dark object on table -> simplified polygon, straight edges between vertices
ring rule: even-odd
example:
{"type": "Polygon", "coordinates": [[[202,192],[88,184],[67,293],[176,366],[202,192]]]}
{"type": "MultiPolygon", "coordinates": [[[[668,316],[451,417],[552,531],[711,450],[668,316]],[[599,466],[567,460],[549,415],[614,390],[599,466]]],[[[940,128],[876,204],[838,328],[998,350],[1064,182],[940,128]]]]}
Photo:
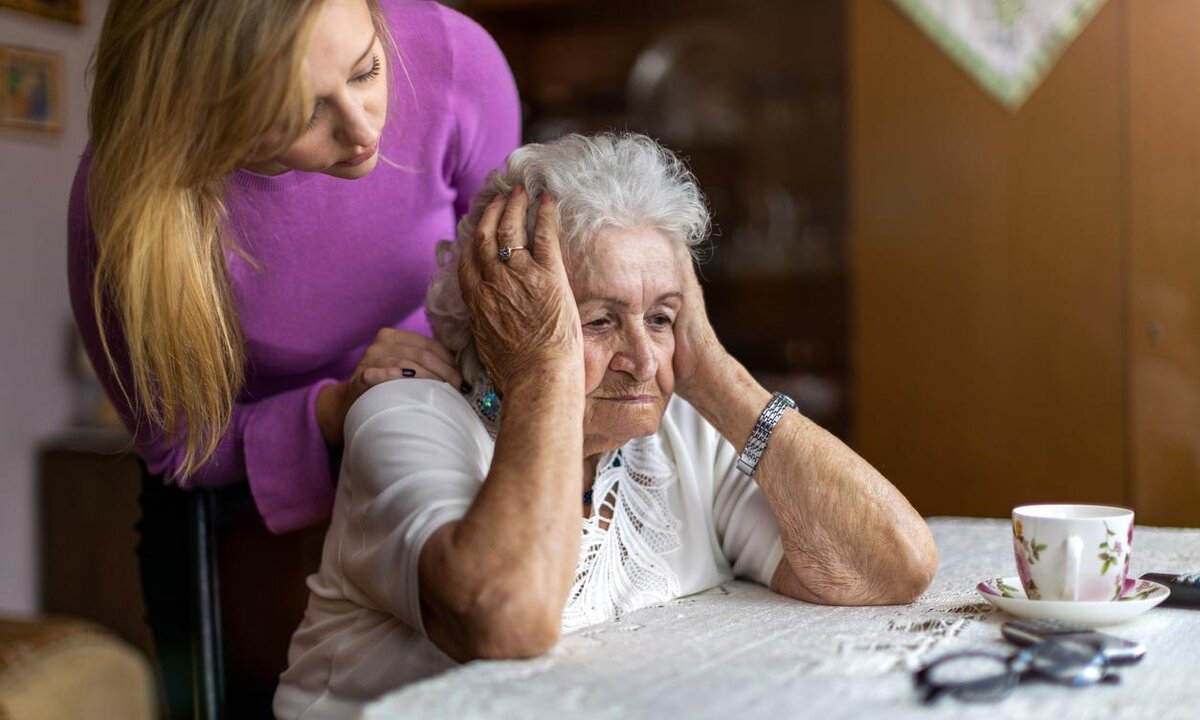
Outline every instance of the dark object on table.
{"type": "Polygon", "coordinates": [[[1067,639],[1053,639],[1030,646],[1012,655],[1004,655],[988,651],[967,651],[945,655],[927,664],[916,673],[914,681],[924,703],[932,703],[945,694],[967,702],[995,702],[1004,698],[1021,682],[1028,679],[1038,679],[1076,687],[1091,685],[1101,682],[1120,682],[1103,653],[1091,645],[1067,639]]]}
{"type": "Polygon", "coordinates": [[[1162,606],[1186,607],[1200,609],[1200,572],[1194,573],[1168,574],[1164,573],[1147,573],[1142,575],[1141,579],[1153,581],[1166,586],[1170,591],[1169,597],[1162,602],[1162,606]]]}

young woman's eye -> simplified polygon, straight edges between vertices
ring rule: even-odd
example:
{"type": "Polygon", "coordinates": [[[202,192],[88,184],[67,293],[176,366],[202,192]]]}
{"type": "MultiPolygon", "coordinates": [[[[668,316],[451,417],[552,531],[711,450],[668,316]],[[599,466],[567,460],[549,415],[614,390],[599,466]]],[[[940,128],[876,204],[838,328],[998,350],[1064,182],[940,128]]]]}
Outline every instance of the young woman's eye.
{"type": "Polygon", "coordinates": [[[379,56],[377,55],[373,57],[373,61],[370,70],[351,79],[352,82],[359,83],[365,83],[371,81],[379,75],[381,70],[381,64],[379,56]]]}
{"type": "Polygon", "coordinates": [[[314,107],[313,111],[306,125],[306,130],[311,130],[318,123],[322,103],[318,102],[314,107]]]}

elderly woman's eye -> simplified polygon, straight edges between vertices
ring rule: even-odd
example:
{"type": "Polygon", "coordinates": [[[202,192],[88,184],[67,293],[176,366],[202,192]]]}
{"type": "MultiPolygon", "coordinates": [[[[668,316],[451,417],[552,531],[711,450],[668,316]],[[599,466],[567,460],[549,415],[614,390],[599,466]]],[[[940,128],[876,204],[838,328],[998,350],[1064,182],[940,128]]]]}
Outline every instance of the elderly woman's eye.
{"type": "Polygon", "coordinates": [[[585,323],[585,327],[595,329],[601,329],[605,327],[609,324],[609,317],[602,317],[585,323]]]}
{"type": "Polygon", "coordinates": [[[649,321],[652,326],[663,328],[671,327],[673,323],[673,319],[667,315],[657,315],[650,318],[649,321]]]}

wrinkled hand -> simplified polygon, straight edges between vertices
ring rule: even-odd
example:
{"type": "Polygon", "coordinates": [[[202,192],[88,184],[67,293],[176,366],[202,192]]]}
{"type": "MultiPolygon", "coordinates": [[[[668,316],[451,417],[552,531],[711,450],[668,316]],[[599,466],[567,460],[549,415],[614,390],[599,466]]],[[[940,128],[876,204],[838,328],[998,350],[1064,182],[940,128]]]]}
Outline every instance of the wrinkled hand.
{"type": "Polygon", "coordinates": [[[719,342],[707,316],[702,290],[696,275],[694,263],[689,256],[681,258],[683,282],[683,301],[674,326],[675,348],[673,363],[676,393],[686,400],[693,401],[698,384],[711,381],[715,374],[721,371],[724,365],[735,362],[719,342]]]}
{"type": "Polygon", "coordinates": [[[519,186],[511,192],[507,201],[499,194],[485,209],[469,245],[460,259],[459,280],[469,310],[472,330],[480,358],[498,388],[503,390],[513,379],[556,364],[577,363],[582,367],[582,345],[580,320],[562,259],[556,205],[552,198],[543,195],[538,210],[532,242],[527,238],[525,227],[529,196],[519,186]],[[508,262],[501,261],[497,255],[501,247],[514,248],[527,245],[527,250],[514,250],[508,262]]]}
{"type": "Polygon", "coordinates": [[[330,447],[339,447],[342,442],[342,428],[349,409],[357,399],[371,387],[393,379],[414,378],[441,380],[458,388],[462,386],[463,378],[450,353],[437,341],[423,335],[388,327],[380,330],[372,343],[364,353],[351,377],[346,381],[323,387],[318,396],[316,414],[322,433],[330,447]]]}

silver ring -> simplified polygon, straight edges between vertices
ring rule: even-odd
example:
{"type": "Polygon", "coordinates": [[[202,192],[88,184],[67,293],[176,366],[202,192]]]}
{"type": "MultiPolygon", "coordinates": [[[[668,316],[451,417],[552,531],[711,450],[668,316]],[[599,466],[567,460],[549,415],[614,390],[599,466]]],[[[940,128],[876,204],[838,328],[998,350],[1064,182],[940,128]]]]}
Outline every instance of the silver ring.
{"type": "Polygon", "coordinates": [[[514,251],[519,250],[527,250],[526,246],[522,246],[504,247],[499,247],[498,256],[499,260],[506,263],[511,259],[514,251]]]}

